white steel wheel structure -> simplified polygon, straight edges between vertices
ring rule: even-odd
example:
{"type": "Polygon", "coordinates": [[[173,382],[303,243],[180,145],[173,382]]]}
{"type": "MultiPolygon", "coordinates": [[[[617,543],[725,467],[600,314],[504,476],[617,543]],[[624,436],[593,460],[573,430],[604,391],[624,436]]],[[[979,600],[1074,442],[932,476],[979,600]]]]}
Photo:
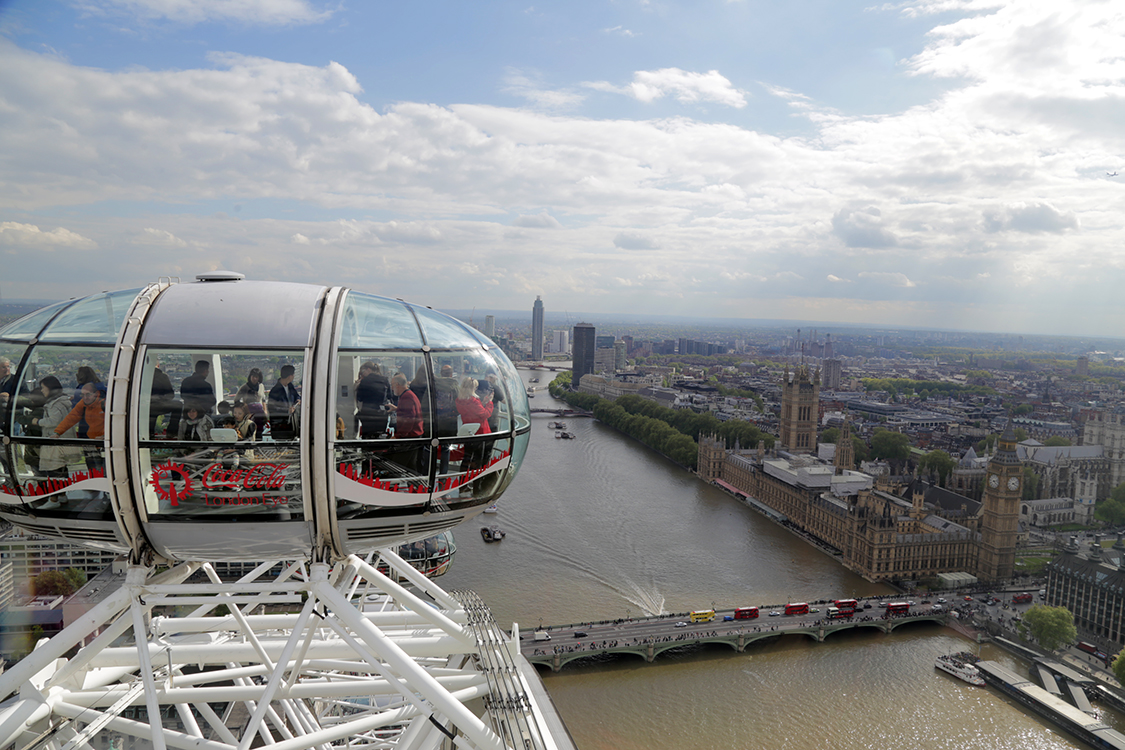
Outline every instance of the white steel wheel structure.
{"type": "Polygon", "coordinates": [[[515,369],[494,343],[472,329],[428,308],[336,287],[245,280],[239,273],[215,272],[186,285],[164,279],[141,290],[105,293],[47,307],[0,329],[0,358],[9,360],[16,378],[0,396],[0,517],[27,531],[130,555],[123,583],[0,678],[0,747],[97,748],[326,748],[569,748],[544,730],[534,670],[518,655],[518,636],[501,633],[475,594],[448,595],[390,548],[430,538],[474,516],[498,498],[515,476],[527,446],[531,423],[526,395],[515,369]],[[222,582],[210,562],[262,562],[238,582],[222,582]]]}

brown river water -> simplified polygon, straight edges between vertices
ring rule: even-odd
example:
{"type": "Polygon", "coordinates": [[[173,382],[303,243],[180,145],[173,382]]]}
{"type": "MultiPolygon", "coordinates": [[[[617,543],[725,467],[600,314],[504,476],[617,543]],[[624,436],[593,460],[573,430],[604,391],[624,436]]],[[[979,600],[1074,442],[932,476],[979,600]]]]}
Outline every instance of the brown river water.
{"type": "MultiPolygon", "coordinates": [[[[556,416],[535,415],[530,447],[522,471],[500,502],[498,515],[482,516],[455,531],[458,547],[452,570],[438,581],[445,589],[471,588],[483,596],[503,629],[517,622],[521,628],[693,610],[893,593],[889,587],[866,582],[788,532],[640,444],[590,419],[566,419],[575,440],[557,440],[546,424],[556,416]],[[485,545],[477,528],[495,522],[508,533],[502,544],[485,545]]],[[[1084,747],[990,688],[975,688],[933,669],[935,655],[970,649],[1026,675],[1027,663],[992,646],[979,647],[947,628],[920,623],[886,635],[867,629],[833,635],[821,644],[798,634],[752,645],[740,654],[723,645],[659,656],[652,665],[635,656],[619,656],[598,664],[570,664],[557,673],[541,672],[544,683],[580,750],[680,749],[693,747],[814,749],[824,747],[1031,750],[1084,747]]],[[[543,388],[531,402],[532,407],[558,407],[543,388]]],[[[1111,713],[1104,718],[1121,731],[1121,717],[1111,713]]],[[[544,387],[552,375],[539,373],[544,387]]]]}

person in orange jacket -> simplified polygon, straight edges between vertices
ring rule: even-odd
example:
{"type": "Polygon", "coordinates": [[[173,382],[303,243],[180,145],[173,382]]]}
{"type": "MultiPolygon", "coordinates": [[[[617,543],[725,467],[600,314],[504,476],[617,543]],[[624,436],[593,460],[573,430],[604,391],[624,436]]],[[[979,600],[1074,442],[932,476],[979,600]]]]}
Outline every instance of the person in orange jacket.
{"type": "Polygon", "coordinates": [[[105,420],[104,415],[104,401],[99,390],[93,383],[87,383],[82,386],[81,393],[81,400],[54,429],[55,436],[60,436],[84,418],[88,426],[87,437],[93,439],[104,437],[105,420]]]}

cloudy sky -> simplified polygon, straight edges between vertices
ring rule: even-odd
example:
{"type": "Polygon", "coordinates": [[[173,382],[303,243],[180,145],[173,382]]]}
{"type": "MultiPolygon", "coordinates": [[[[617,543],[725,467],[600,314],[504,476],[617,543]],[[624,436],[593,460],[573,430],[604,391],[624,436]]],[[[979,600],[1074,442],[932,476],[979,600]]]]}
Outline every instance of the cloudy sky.
{"type": "Polygon", "coordinates": [[[1125,5],[1111,1],[920,0],[879,5],[822,0],[783,4],[766,0],[570,0],[566,3],[325,0],[0,0],[0,293],[5,298],[57,298],[223,268],[258,278],[338,284],[443,308],[528,309],[538,293],[550,310],[770,318],[1044,333],[1125,335],[1125,5]]]}

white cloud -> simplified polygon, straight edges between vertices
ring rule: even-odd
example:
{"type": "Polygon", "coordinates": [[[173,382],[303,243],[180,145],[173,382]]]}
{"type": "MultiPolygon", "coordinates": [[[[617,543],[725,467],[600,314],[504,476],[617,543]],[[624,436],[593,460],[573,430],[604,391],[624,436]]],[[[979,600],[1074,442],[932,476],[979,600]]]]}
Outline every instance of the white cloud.
{"type": "Polygon", "coordinates": [[[99,13],[115,10],[147,20],[164,20],[186,24],[195,24],[207,22],[233,22],[276,26],[315,23],[328,19],[334,12],[326,6],[318,9],[317,4],[303,0],[108,0],[98,3],[79,0],[78,5],[88,12],[99,13]]]}
{"type": "Polygon", "coordinates": [[[188,243],[165,230],[146,227],[143,231],[143,236],[137,240],[138,244],[162,246],[166,247],[181,248],[187,247],[188,243]]]}
{"type": "Polygon", "coordinates": [[[619,25],[614,27],[603,29],[603,33],[618,35],[626,37],[634,37],[636,34],[623,26],[619,25]]]}
{"type": "Polygon", "coordinates": [[[615,237],[613,242],[616,247],[627,250],[654,250],[656,246],[650,238],[636,233],[622,232],[615,237]]]}
{"type": "MultiPolygon", "coordinates": [[[[462,283],[461,262],[473,264],[497,306],[524,309],[523,297],[549,287],[572,308],[692,313],[705,306],[734,316],[773,317],[820,309],[923,325],[935,319],[971,328],[1006,319],[1046,330],[1078,329],[1116,319],[1111,303],[1125,284],[1125,223],[1118,209],[1125,184],[1104,178],[1125,152],[1125,62],[1114,57],[1123,31],[1111,7],[1079,3],[1053,9],[1029,5],[972,11],[965,25],[946,24],[909,63],[916,75],[945,78],[933,98],[899,112],[863,116],[832,109],[801,92],[769,89],[809,122],[799,135],[778,135],[748,127],[746,113],[711,106],[706,119],[575,116],[541,103],[508,107],[402,101],[377,109],[364,102],[361,81],[341,64],[311,65],[215,54],[204,69],[114,71],[74,65],[0,41],[0,208],[16,229],[0,228],[5,254],[2,282],[32,286],[44,275],[22,247],[53,247],[60,262],[87,262],[79,249],[113,247],[88,273],[74,274],[67,292],[141,284],[168,272],[166,253],[143,253],[135,239],[156,227],[193,248],[182,262],[186,278],[206,267],[231,268],[261,278],[338,283],[468,310],[476,287],[462,283]],[[939,280],[982,278],[1021,280],[1021,299],[981,301],[981,281],[957,285],[939,280]],[[1054,39],[1048,62],[1021,75],[1021,57],[1034,53],[1012,37],[1026,27],[1036,40],[1054,39]],[[237,219],[216,213],[215,205],[246,207],[237,219]],[[1090,301],[1096,309],[1076,316],[1074,300],[1090,301]],[[894,274],[875,275],[893,257],[894,274]],[[816,295],[832,295],[821,309],[816,295]]],[[[656,70],[612,91],[638,97],[679,96],[701,103],[747,101],[726,78],[656,70]]],[[[522,73],[510,85],[528,101],[555,88],[522,73]]]]}
{"type": "Polygon", "coordinates": [[[860,278],[870,279],[880,283],[897,287],[912,288],[917,285],[904,274],[896,272],[867,272],[865,271],[858,274],[860,278]]]}
{"type": "Polygon", "coordinates": [[[372,231],[379,239],[385,242],[395,242],[411,244],[427,244],[439,242],[443,239],[442,231],[428,222],[405,222],[391,221],[385,223],[372,225],[372,231]]]}
{"type": "Polygon", "coordinates": [[[897,246],[898,241],[894,234],[884,228],[881,212],[872,206],[860,209],[841,209],[833,216],[832,223],[833,231],[848,247],[859,248],[881,248],[897,246]]]}
{"type": "Polygon", "coordinates": [[[530,76],[511,68],[504,77],[505,85],[503,91],[523,98],[535,105],[546,110],[562,110],[571,108],[583,102],[586,98],[584,94],[564,89],[552,89],[545,87],[541,79],[537,76],[530,76]]]}
{"type": "Polygon", "coordinates": [[[546,211],[543,211],[536,215],[520,215],[512,222],[513,226],[529,228],[543,228],[556,229],[561,227],[560,222],[546,211]]]}
{"type": "Polygon", "coordinates": [[[985,232],[997,232],[1009,230],[1028,233],[1061,233],[1069,229],[1078,228],[1078,220],[1073,212],[1063,212],[1046,203],[1018,203],[1001,208],[985,211],[983,221],[985,232]]]}
{"type": "Polygon", "coordinates": [[[75,250],[91,250],[97,247],[97,243],[93,240],[62,227],[44,231],[35,225],[8,221],[0,223],[0,245],[48,250],[65,248],[75,250]]]}
{"type": "Polygon", "coordinates": [[[737,108],[745,107],[747,103],[744,92],[737,90],[728,79],[715,70],[704,73],[697,73],[675,68],[665,68],[657,70],[635,72],[633,81],[623,86],[617,86],[605,81],[586,82],[582,85],[596,90],[627,95],[647,104],[671,94],[680,102],[689,103],[709,101],[737,108]]]}

